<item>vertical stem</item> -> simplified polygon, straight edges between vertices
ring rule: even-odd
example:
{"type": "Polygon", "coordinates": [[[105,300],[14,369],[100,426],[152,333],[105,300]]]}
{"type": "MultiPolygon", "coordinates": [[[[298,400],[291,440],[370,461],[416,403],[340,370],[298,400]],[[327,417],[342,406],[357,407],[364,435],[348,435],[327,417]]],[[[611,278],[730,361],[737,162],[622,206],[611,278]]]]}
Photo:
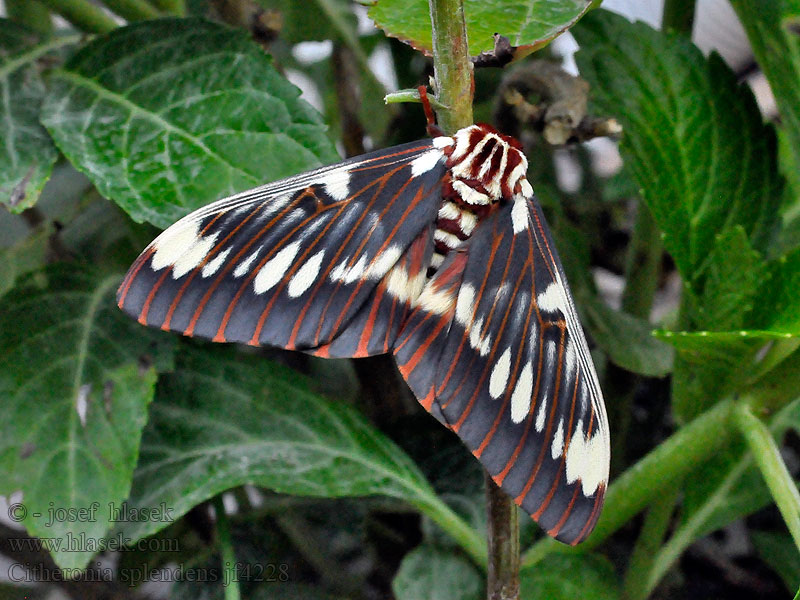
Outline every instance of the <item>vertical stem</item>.
{"type": "Polygon", "coordinates": [[[747,401],[741,401],[737,405],[734,415],[738,429],[744,436],[774,500],[778,507],[798,549],[800,549],[800,493],[780,454],[780,451],[768,427],[753,412],[747,401]]]}
{"type": "Polygon", "coordinates": [[[642,529],[630,558],[625,578],[623,597],[627,600],[644,600],[650,593],[648,576],[670,522],[678,496],[679,488],[676,486],[656,498],[651,504],[646,516],[642,529]]]}
{"type": "Polygon", "coordinates": [[[468,52],[466,31],[463,8],[463,0],[429,0],[432,29],[434,73],[437,88],[436,93],[437,100],[449,108],[437,112],[440,126],[445,133],[451,134],[459,129],[472,124],[473,69],[468,52]]]}
{"type": "Polygon", "coordinates": [[[224,595],[225,600],[240,600],[241,597],[237,575],[237,570],[236,559],[231,536],[229,520],[225,511],[222,495],[218,495],[214,500],[214,504],[216,521],[216,531],[217,539],[221,554],[223,575],[224,595]]]}
{"type": "Polygon", "coordinates": [[[520,551],[518,509],[511,499],[497,486],[487,474],[487,495],[488,529],[487,533],[489,558],[487,575],[488,585],[487,599],[492,600],[504,600],[519,598],[519,579],[520,551]]]}
{"type": "Polygon", "coordinates": [[[662,15],[662,31],[674,30],[691,36],[693,26],[696,0],[665,0],[662,15]]]}
{"type": "Polygon", "coordinates": [[[644,319],[649,318],[660,270],[662,247],[659,229],[648,207],[640,201],[626,261],[625,278],[626,282],[622,297],[622,310],[634,316],[644,319]]]}
{"type": "Polygon", "coordinates": [[[50,13],[47,8],[36,0],[5,0],[5,5],[8,17],[13,20],[27,26],[36,31],[43,34],[49,34],[53,28],[50,13]]]}
{"type": "MultiPolygon", "coordinates": [[[[457,130],[472,124],[473,70],[469,55],[463,7],[463,0],[429,0],[432,29],[434,69],[436,88],[436,99],[448,108],[437,111],[439,125],[445,133],[452,134],[457,130]]],[[[518,598],[519,544],[519,526],[516,506],[511,498],[498,489],[487,474],[487,497],[489,565],[487,583],[487,597],[491,600],[513,600],[518,598]]]]}
{"type": "Polygon", "coordinates": [[[117,28],[117,22],[87,0],[39,0],[39,2],[61,16],[76,27],[82,31],[92,33],[105,33],[117,28]]]}
{"type": "Polygon", "coordinates": [[[332,62],[340,119],[341,135],[346,157],[358,156],[365,152],[364,143],[364,130],[358,115],[358,110],[361,103],[361,95],[357,65],[354,53],[349,47],[340,42],[336,42],[333,49],[332,62]]]}

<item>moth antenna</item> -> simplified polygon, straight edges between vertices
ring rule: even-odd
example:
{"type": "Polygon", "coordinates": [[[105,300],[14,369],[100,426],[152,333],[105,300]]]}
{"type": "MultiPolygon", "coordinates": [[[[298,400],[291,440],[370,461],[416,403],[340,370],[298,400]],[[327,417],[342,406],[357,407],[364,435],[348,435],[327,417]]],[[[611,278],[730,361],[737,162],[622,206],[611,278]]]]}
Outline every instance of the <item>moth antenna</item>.
{"type": "Polygon", "coordinates": [[[426,130],[429,136],[436,137],[445,135],[443,131],[436,123],[435,116],[428,97],[426,86],[422,85],[418,86],[418,90],[425,114],[427,122],[426,130]]]}

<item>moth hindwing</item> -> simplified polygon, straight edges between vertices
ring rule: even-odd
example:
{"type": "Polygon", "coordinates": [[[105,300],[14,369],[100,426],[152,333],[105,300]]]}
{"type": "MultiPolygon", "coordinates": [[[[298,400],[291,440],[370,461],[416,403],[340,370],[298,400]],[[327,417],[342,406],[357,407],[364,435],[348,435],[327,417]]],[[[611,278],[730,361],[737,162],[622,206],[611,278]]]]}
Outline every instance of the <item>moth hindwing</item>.
{"type": "Polygon", "coordinates": [[[517,142],[486,125],[473,125],[454,134],[386,149],[270,184],[217,201],[186,216],[157,237],[134,262],[118,291],[118,305],[143,324],[216,341],[278,346],[326,357],[359,357],[391,352],[413,393],[428,410],[461,438],[499,485],[551,535],[571,545],[584,540],[599,516],[607,483],[610,457],[608,424],[597,377],[555,247],[527,178],[527,161],[517,142]]]}

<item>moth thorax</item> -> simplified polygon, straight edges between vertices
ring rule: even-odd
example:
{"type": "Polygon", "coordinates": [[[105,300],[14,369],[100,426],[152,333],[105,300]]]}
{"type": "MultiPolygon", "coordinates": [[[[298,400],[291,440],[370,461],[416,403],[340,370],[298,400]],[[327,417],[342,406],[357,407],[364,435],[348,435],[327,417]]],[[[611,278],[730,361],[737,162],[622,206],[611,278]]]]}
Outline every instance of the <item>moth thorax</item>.
{"type": "Polygon", "coordinates": [[[446,164],[450,171],[452,187],[466,204],[475,205],[485,205],[498,202],[503,199],[511,200],[514,193],[519,191],[521,182],[525,177],[527,169],[527,160],[518,141],[511,137],[501,134],[489,125],[477,124],[458,131],[454,137],[455,143],[451,148],[446,164]]]}
{"type": "Polygon", "coordinates": [[[442,203],[438,214],[434,236],[434,249],[429,276],[437,269],[447,254],[469,238],[479,222],[497,208],[502,200],[510,201],[515,194],[530,188],[525,179],[527,160],[521,150],[520,144],[513,138],[501,134],[488,125],[478,124],[459,130],[454,137],[454,143],[444,149],[447,159],[448,172],[442,185],[442,203]]]}

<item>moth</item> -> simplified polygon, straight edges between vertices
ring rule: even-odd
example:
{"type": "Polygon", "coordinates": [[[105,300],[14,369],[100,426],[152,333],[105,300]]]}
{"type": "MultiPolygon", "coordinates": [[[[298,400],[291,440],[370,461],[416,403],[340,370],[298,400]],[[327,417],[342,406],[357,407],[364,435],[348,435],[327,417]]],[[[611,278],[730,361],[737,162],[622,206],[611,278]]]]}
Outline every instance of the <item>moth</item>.
{"type": "Polygon", "coordinates": [[[202,207],[168,228],[145,249],[126,274],[117,296],[119,307],[142,324],[220,342],[276,346],[322,357],[361,357],[392,352],[400,372],[423,407],[461,438],[494,479],[551,536],[573,546],[588,537],[600,513],[609,475],[609,428],[597,376],[556,249],[526,174],[527,160],[518,141],[482,123],[448,135],[391,147],[249,190],[202,207]]]}

